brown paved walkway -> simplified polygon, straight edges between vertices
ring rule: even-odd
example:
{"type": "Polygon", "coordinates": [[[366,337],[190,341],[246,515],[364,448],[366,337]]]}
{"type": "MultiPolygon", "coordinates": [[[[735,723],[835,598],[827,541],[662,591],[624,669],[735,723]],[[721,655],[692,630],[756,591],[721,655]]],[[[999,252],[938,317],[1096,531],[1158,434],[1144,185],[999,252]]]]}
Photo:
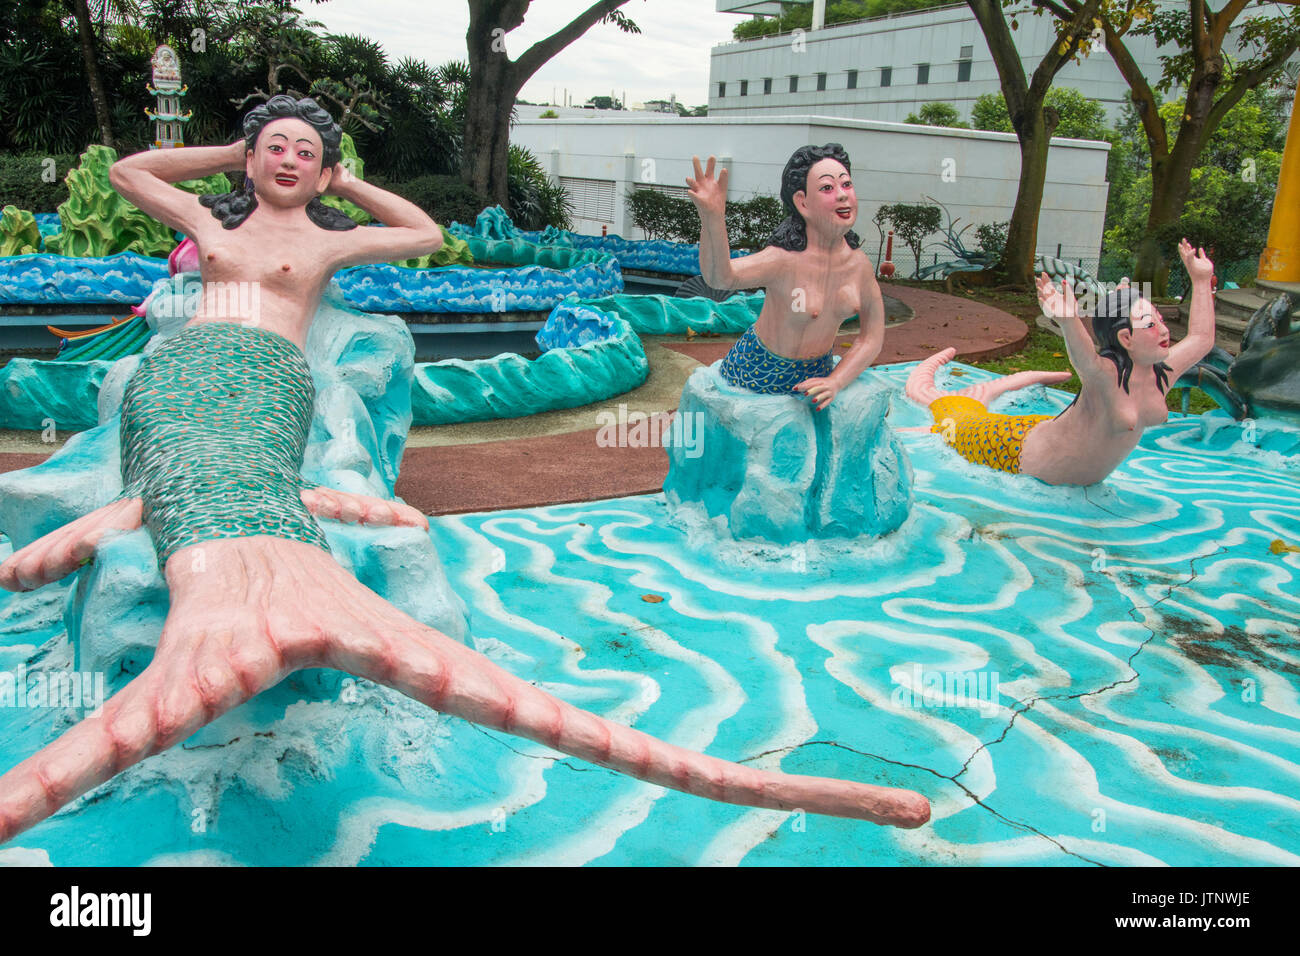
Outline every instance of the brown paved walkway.
{"type": "MultiPolygon", "coordinates": [[[[665,397],[680,394],[680,387],[696,363],[709,364],[724,357],[735,336],[686,341],[679,337],[647,337],[647,353],[652,356],[652,383],[625,396],[567,413],[551,413],[557,433],[539,434],[533,419],[412,430],[396,489],[399,496],[428,515],[527,507],[658,492],[667,473],[667,454],[660,448],[598,447],[595,413],[601,407],[614,409],[621,401],[634,410],[653,412],[672,405],[665,397]],[[666,348],[695,361],[682,364],[653,360],[666,348]],[[662,382],[664,365],[672,366],[673,382],[662,382]],[[446,443],[446,434],[452,430],[461,443],[446,443]],[[492,440],[502,433],[520,436],[492,440]]],[[[888,284],[885,291],[914,309],[915,319],[888,329],[878,364],[920,360],[948,346],[957,347],[959,360],[982,360],[1016,352],[1029,334],[1024,322],[998,309],[960,297],[888,284]]],[[[20,453],[0,453],[0,472],[29,467],[48,456],[23,446],[20,453]]],[[[848,345],[854,336],[845,334],[836,341],[848,345]]]]}

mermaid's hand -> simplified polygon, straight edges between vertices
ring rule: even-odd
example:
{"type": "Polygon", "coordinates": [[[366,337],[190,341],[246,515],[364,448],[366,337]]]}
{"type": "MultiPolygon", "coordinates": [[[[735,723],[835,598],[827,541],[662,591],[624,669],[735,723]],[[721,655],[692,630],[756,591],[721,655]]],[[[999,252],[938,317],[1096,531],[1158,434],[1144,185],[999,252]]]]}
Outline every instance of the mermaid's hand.
{"type": "Polygon", "coordinates": [[[115,501],[40,538],[15,553],[0,566],[0,586],[11,591],[28,591],[58,580],[78,569],[91,558],[100,539],[110,531],[129,531],[140,527],[142,520],[142,499],[128,498],[115,501]]]}
{"type": "Polygon", "coordinates": [[[333,519],[349,523],[359,523],[370,526],[392,526],[417,527],[427,530],[429,526],[427,518],[414,508],[401,502],[345,492],[321,486],[313,489],[306,489],[301,492],[301,499],[310,512],[317,517],[333,519]]]}
{"type": "Polygon", "coordinates": [[[808,396],[813,402],[818,411],[823,410],[829,406],[838,393],[840,387],[830,379],[818,377],[808,379],[794,386],[794,390],[801,392],[808,396]]]}
{"type": "Polygon", "coordinates": [[[1056,288],[1051,278],[1044,272],[1039,277],[1036,284],[1039,302],[1045,316],[1056,318],[1074,318],[1078,317],[1077,303],[1073,290],[1068,280],[1063,280],[1061,288],[1056,288]]]}
{"type": "Polygon", "coordinates": [[[714,175],[716,158],[712,156],[708,158],[706,168],[702,169],[698,155],[693,160],[694,177],[687,177],[686,182],[689,188],[688,196],[696,206],[701,215],[713,215],[720,218],[725,216],[725,206],[729,171],[725,166],[720,169],[715,180],[714,175]]]}

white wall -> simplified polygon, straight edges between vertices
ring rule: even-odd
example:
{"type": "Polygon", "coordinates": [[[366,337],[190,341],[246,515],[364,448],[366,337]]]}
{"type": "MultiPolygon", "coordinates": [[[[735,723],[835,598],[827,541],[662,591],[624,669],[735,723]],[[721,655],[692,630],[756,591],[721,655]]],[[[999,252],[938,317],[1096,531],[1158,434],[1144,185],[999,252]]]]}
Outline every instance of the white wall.
{"type": "MultiPolygon", "coordinates": [[[[711,116],[812,114],[899,121],[928,102],[951,102],[967,121],[975,100],[982,94],[1000,92],[1000,81],[981,29],[966,3],[953,6],[828,27],[806,33],[723,43],[712,49],[708,108],[711,116]],[[970,80],[958,83],[958,63],[964,46],[972,47],[970,80]],[[917,65],[929,63],[929,83],[918,85],[917,65]],[[892,67],[891,86],[881,87],[881,67],[892,67]],[[858,70],[858,89],[847,89],[849,70],[858,70]],[[799,76],[799,92],[788,93],[789,75],[799,76]],[[826,73],[826,91],[816,91],[816,76],[826,73]],[[773,78],[772,94],[763,95],[763,79],[773,78]],[[740,80],[748,80],[748,96],[739,96],[740,80]],[[719,83],[726,83],[726,97],[719,97],[719,83]]],[[[1073,87],[1105,106],[1110,123],[1118,119],[1122,105],[1129,100],[1129,89],[1103,45],[1080,62],[1065,65],[1053,85],[1073,87]]],[[[1054,20],[1023,13],[1013,36],[1028,78],[1055,40],[1054,20]]],[[[1159,54],[1174,52],[1174,47],[1158,48],[1151,37],[1131,36],[1126,45],[1153,84],[1160,74],[1159,54]]],[[[1240,20],[1223,46],[1236,58],[1245,58],[1252,48],[1241,49],[1234,37],[1240,37],[1240,20]]],[[[1259,15],[1275,15],[1279,8],[1274,3],[1260,8],[1259,15]]]]}
{"type": "MultiPolygon", "coordinates": [[[[615,202],[608,220],[586,219],[575,222],[575,232],[599,235],[604,224],[611,234],[643,238],[628,218],[624,195],[643,180],[680,187],[692,170],[692,155],[724,157],[730,170],[729,197],[778,196],[781,172],[791,153],[802,144],[840,142],[849,153],[860,207],[856,230],[873,257],[879,237],[871,220],[880,204],[923,201],[926,195],[944,203],[961,225],[1009,220],[1015,201],[1019,171],[1019,151],[1015,135],[828,117],[795,116],[780,118],[642,118],[520,121],[512,130],[512,140],[530,149],[554,177],[575,177],[613,183],[615,202]]],[[[1065,256],[1096,257],[1099,252],[1108,187],[1105,175],[1108,144],[1056,139],[1052,143],[1039,230],[1039,251],[1055,255],[1058,242],[1065,256]]],[[[973,229],[962,240],[973,247],[973,229]]]]}

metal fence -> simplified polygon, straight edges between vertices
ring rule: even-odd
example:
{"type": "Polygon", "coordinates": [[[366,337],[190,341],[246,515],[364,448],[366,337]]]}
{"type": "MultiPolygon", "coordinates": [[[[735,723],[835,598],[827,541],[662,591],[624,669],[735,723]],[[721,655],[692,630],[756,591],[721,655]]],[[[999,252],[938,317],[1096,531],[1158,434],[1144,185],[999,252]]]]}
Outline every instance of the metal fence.
{"type": "MultiPolygon", "coordinates": [[[[1056,258],[1075,264],[1102,282],[1114,283],[1132,275],[1134,264],[1130,257],[1107,254],[1075,255],[1066,247],[1058,245],[1056,258]]],[[[1250,258],[1227,263],[1216,263],[1215,270],[1219,288],[1229,287],[1229,283],[1242,287],[1254,285],[1258,267],[1258,258],[1250,258]]],[[[1181,298],[1189,291],[1190,285],[1187,274],[1179,261],[1170,265],[1167,293],[1168,297],[1181,298]]],[[[893,261],[896,266],[896,275],[901,278],[911,278],[917,269],[917,261],[910,249],[900,247],[895,243],[893,261]]],[[[940,251],[923,250],[919,267],[924,268],[942,261],[953,261],[956,257],[947,249],[940,251]]],[[[874,255],[876,250],[868,248],[868,253],[874,255]]]]}

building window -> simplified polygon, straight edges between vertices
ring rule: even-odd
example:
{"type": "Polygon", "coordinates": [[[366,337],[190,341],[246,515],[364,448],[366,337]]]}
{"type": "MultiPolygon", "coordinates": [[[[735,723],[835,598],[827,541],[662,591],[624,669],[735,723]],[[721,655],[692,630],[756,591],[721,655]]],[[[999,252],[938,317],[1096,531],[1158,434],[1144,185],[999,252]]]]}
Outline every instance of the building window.
{"type": "Polygon", "coordinates": [[[971,75],[971,67],[972,61],[969,59],[958,61],[958,69],[957,82],[969,82],[971,75]]]}
{"type": "Polygon", "coordinates": [[[740,91],[739,95],[743,97],[747,96],[748,88],[748,81],[743,79],[740,83],[740,91]]]}
{"type": "Polygon", "coordinates": [[[892,72],[892,67],[883,67],[881,70],[881,87],[887,87],[891,86],[892,72]]]}
{"type": "Polygon", "coordinates": [[[928,84],[930,64],[918,64],[917,77],[917,85],[923,85],[928,84]]]}
{"type": "Polygon", "coordinates": [[[826,88],[827,73],[819,73],[817,76],[817,91],[824,91],[826,88]]]}
{"type": "Polygon", "coordinates": [[[798,91],[798,75],[791,75],[789,78],[789,92],[793,93],[798,91]]]}
{"type": "Polygon", "coordinates": [[[726,98],[726,82],[719,82],[718,89],[718,94],[719,98],[726,98]]]}
{"type": "Polygon", "coordinates": [[[857,89],[858,72],[857,70],[848,70],[847,89],[857,89]]]}
{"type": "Polygon", "coordinates": [[[961,51],[958,59],[970,59],[973,55],[973,46],[971,45],[961,46],[961,51]]]}
{"type": "Polygon", "coordinates": [[[771,94],[772,90],[772,78],[764,78],[764,87],[763,91],[764,95],[771,94]]]}
{"type": "Polygon", "coordinates": [[[569,177],[559,177],[559,184],[564,189],[572,204],[574,218],[613,223],[615,207],[615,183],[611,181],[569,177]]]}

